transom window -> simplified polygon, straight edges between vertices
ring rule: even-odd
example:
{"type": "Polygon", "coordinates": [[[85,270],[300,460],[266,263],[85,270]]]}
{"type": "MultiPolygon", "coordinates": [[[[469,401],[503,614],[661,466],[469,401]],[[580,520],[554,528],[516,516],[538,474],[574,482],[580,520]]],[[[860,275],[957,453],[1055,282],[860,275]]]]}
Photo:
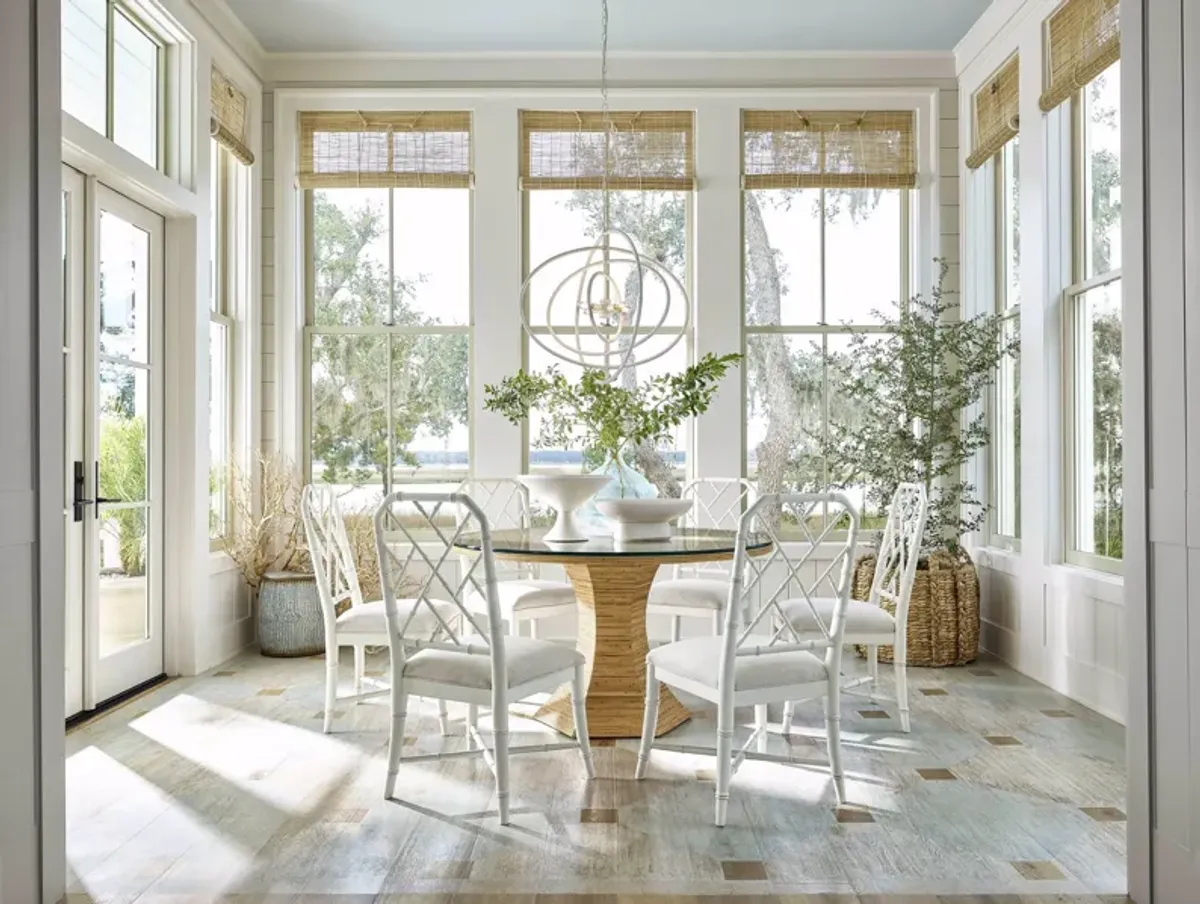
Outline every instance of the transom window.
{"type": "Polygon", "coordinates": [[[301,187],[305,189],[307,254],[307,451],[310,479],[341,485],[365,509],[398,485],[460,482],[469,474],[470,230],[471,193],[469,113],[306,113],[301,116],[301,187]]]}
{"type": "Polygon", "coordinates": [[[165,64],[165,43],[131,8],[118,0],[62,0],[62,110],[149,164],[160,169],[163,162],[163,140],[165,64]]]}

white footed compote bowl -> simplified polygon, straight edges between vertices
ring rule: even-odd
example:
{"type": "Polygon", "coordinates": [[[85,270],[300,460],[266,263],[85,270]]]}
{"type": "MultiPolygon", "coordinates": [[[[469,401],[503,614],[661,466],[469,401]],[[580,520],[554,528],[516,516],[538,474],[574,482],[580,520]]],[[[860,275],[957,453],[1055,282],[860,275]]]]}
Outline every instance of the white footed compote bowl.
{"type": "Polygon", "coordinates": [[[516,479],[528,488],[531,498],[543,503],[556,511],[556,520],[551,530],[544,535],[543,540],[550,542],[581,542],[589,539],[585,525],[576,515],[576,511],[614,478],[607,475],[554,474],[550,475],[520,475],[516,479]]]}
{"type": "Polygon", "coordinates": [[[614,530],[613,538],[616,543],[668,539],[671,535],[671,522],[691,509],[693,499],[655,498],[625,498],[597,500],[596,509],[611,522],[614,530]]]}

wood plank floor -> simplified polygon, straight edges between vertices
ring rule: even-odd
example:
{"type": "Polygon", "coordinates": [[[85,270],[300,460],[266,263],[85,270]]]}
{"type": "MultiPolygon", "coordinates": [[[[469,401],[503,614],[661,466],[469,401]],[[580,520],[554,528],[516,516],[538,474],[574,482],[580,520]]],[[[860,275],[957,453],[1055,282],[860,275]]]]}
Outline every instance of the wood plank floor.
{"type": "MultiPolygon", "coordinates": [[[[901,734],[894,705],[848,697],[841,713],[850,807],[836,811],[827,774],[819,704],[799,707],[792,738],[779,738],[777,720],[765,746],[791,763],[747,762],[735,777],[727,828],[712,827],[712,757],[655,751],[647,781],[632,781],[636,744],[625,740],[596,747],[598,779],[588,784],[575,751],[523,754],[512,759],[513,826],[498,826],[491,775],[478,757],[401,765],[398,802],[382,800],[387,697],[341,706],[333,735],[321,734],[323,660],[273,660],[249,653],[204,676],[172,682],[67,735],[69,901],[119,904],[425,901],[611,904],[721,897],[793,904],[1106,904],[1125,900],[1124,743],[1122,728],[995,663],[953,670],[911,670],[913,732],[901,734]]],[[[433,703],[411,701],[406,755],[462,748],[462,713],[452,708],[454,738],[439,737],[433,703]]],[[[711,746],[716,736],[712,712],[702,712],[668,737],[671,742],[711,746]]],[[[513,718],[514,745],[554,740],[545,725],[513,718]]],[[[372,656],[368,671],[382,681],[385,658],[372,656]]]]}

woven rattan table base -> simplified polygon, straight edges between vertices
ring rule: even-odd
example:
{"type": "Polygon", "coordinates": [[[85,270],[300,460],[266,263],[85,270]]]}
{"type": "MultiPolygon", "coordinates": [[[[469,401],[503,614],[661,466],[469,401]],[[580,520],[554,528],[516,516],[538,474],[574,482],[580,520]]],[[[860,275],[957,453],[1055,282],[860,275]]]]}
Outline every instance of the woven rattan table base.
{"type": "MultiPolygon", "coordinates": [[[[630,558],[614,558],[564,565],[576,593],[579,613],[578,648],[587,659],[586,708],[590,738],[638,738],[641,734],[645,698],[646,658],[650,648],[646,628],[646,610],[649,591],[660,563],[655,560],[641,561],[630,558]]],[[[570,736],[576,735],[568,685],[562,687],[535,713],[534,718],[570,736]]],[[[664,684],[661,688],[656,735],[663,735],[688,720],[691,714],[664,684]]]]}

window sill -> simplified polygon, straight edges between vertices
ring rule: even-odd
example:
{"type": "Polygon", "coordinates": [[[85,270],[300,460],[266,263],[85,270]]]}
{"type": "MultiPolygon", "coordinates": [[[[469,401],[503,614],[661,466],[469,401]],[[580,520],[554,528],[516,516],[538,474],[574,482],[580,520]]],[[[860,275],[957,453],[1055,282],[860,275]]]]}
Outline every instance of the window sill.
{"type": "Polygon", "coordinates": [[[209,572],[210,576],[214,576],[238,571],[236,563],[225,552],[218,550],[211,550],[209,557],[209,572]]]}

